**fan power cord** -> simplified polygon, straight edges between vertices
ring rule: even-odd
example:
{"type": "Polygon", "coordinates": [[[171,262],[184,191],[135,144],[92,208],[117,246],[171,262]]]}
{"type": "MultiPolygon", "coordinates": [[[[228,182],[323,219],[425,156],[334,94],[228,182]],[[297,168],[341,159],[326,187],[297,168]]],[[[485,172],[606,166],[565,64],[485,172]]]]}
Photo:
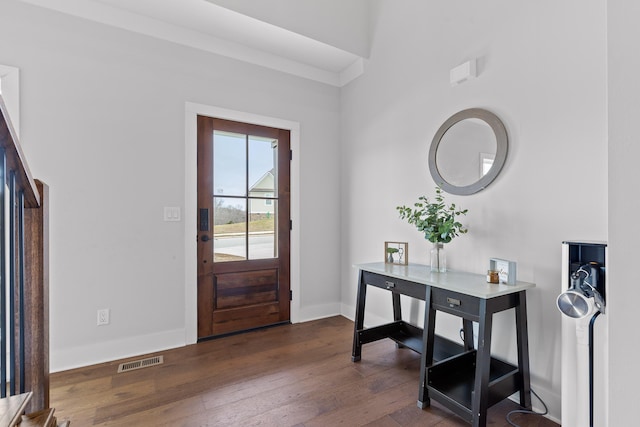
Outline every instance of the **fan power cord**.
{"type": "Polygon", "coordinates": [[[509,412],[506,416],[506,421],[512,426],[516,427],[520,427],[519,425],[514,423],[510,418],[512,414],[520,413],[525,414],[530,414],[543,416],[548,414],[548,409],[545,403],[535,391],[531,388],[531,393],[540,401],[544,408],[544,412],[537,412],[530,410],[513,410],[509,412]]]}

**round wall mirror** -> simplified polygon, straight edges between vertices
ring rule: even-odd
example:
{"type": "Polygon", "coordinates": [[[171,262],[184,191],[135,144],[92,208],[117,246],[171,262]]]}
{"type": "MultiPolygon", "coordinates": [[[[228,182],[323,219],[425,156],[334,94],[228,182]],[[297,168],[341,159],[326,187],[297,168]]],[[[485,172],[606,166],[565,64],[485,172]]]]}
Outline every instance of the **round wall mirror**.
{"type": "Polygon", "coordinates": [[[483,109],[474,108],[458,112],[445,121],[435,134],[429,150],[429,168],[432,176],[437,185],[450,194],[469,195],[480,191],[487,187],[498,175],[505,163],[508,149],[508,137],[503,123],[495,114],[483,109]]]}

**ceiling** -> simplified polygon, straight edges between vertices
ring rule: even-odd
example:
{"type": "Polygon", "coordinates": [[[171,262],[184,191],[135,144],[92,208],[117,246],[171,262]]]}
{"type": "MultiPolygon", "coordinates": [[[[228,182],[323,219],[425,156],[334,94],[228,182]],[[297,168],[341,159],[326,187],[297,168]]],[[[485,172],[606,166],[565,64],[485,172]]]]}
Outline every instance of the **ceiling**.
{"type": "Polygon", "coordinates": [[[363,71],[363,58],[356,54],[284,28],[215,4],[205,0],[21,0],[27,3],[180,44],[273,69],[339,87],[359,76],[363,71]]]}

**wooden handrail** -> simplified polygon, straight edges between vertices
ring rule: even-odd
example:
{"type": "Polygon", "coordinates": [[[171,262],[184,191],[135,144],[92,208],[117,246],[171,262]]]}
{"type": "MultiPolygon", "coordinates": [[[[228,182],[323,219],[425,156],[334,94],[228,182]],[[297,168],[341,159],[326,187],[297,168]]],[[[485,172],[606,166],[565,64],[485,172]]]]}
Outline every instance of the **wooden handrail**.
{"type": "Polygon", "coordinates": [[[35,181],[32,176],[25,157],[17,138],[17,134],[10,120],[7,108],[1,95],[0,96],[0,113],[2,117],[0,117],[0,148],[4,148],[7,156],[7,165],[9,170],[17,171],[17,176],[18,186],[24,189],[25,199],[25,207],[32,208],[40,207],[40,198],[35,181]]]}

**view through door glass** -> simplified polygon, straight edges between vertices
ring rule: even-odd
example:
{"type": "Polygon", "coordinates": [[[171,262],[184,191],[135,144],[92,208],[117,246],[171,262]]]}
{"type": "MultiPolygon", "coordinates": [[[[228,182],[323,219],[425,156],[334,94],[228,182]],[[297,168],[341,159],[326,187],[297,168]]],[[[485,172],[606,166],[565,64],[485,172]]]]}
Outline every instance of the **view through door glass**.
{"type": "Polygon", "coordinates": [[[290,164],[290,131],[200,116],[198,116],[198,335],[200,339],[289,321],[289,255],[290,187],[289,176],[290,164]]]}
{"type": "Polygon", "coordinates": [[[214,262],[245,260],[277,257],[277,217],[278,213],[277,180],[277,156],[278,140],[274,139],[214,130],[213,136],[213,156],[214,256],[214,262]]]}

